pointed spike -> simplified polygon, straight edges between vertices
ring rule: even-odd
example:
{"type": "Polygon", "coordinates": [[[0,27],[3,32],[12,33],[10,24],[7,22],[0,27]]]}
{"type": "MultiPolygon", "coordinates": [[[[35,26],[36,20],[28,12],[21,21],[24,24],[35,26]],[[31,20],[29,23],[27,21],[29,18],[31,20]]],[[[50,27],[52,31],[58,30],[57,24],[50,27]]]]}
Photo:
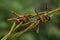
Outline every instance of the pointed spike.
{"type": "Polygon", "coordinates": [[[36,32],[39,33],[39,27],[38,25],[36,32]]]}
{"type": "Polygon", "coordinates": [[[36,11],[34,12],[38,14],[36,7],[34,11],[36,11]]]}
{"type": "Polygon", "coordinates": [[[48,0],[45,0],[45,5],[46,13],[48,13],[48,9],[49,5],[48,4],[48,0]]]}
{"type": "Polygon", "coordinates": [[[12,11],[12,15],[13,14],[18,17],[20,17],[16,12],[12,11]]]}
{"type": "Polygon", "coordinates": [[[45,7],[47,14],[48,12],[48,6],[46,2],[46,9],[45,7]]]}
{"type": "Polygon", "coordinates": [[[19,19],[15,18],[11,18],[7,20],[10,21],[17,21],[15,22],[20,23],[19,19]]]}

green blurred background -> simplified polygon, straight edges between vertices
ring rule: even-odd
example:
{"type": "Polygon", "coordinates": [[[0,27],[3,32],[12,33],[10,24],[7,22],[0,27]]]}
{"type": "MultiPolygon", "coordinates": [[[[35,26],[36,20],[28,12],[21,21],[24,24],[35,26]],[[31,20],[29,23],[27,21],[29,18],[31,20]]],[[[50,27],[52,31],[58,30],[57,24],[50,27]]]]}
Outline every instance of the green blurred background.
{"type": "MultiPolygon", "coordinates": [[[[45,2],[47,1],[43,0],[0,0],[0,39],[9,32],[10,29],[12,25],[12,22],[10,22],[6,19],[16,17],[10,12],[14,11],[18,13],[19,14],[27,14],[25,13],[30,14],[35,13],[34,10],[34,9],[37,5],[41,5],[38,7],[38,11],[40,12],[42,11],[46,11],[45,8],[45,2]]],[[[51,20],[51,21],[44,24],[40,25],[40,32],[37,34],[35,30],[30,30],[32,31],[27,32],[20,37],[15,40],[60,40],[60,13],[55,15],[54,15],[51,20]]],[[[48,0],[49,10],[55,9],[59,7],[60,7],[60,0],[48,0]]]]}

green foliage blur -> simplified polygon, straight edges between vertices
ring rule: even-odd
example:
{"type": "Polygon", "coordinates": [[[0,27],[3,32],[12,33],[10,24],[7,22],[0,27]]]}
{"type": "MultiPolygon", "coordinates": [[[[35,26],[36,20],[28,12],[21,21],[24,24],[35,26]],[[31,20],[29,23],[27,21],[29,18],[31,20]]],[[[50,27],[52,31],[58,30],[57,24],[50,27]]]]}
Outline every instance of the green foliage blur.
{"type": "MultiPolygon", "coordinates": [[[[34,9],[37,5],[41,5],[38,7],[38,10],[39,12],[46,11],[45,8],[45,2],[47,1],[43,0],[0,0],[0,39],[9,32],[10,29],[12,25],[12,22],[11,22],[6,19],[10,18],[17,17],[15,16],[10,12],[14,11],[18,13],[19,14],[32,14],[33,13],[34,15],[35,11],[34,13],[34,9]]],[[[51,20],[52,21],[46,22],[48,23],[42,24],[40,26],[40,32],[38,33],[37,34],[35,29],[30,30],[32,31],[27,32],[20,37],[15,39],[18,40],[60,40],[60,13],[55,15],[54,15],[51,20]]],[[[49,10],[52,10],[57,8],[60,7],[60,0],[48,0],[49,10]]]]}

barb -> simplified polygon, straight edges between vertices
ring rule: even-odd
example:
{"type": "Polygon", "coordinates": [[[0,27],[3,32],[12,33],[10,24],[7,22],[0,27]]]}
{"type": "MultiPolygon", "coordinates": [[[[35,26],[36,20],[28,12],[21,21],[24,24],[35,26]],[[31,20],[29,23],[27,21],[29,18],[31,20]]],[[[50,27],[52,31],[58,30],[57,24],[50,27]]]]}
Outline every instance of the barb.
{"type": "Polygon", "coordinates": [[[45,5],[46,13],[48,13],[48,9],[49,5],[48,4],[48,0],[45,0],[45,5]]]}
{"type": "Polygon", "coordinates": [[[19,19],[15,18],[11,18],[7,20],[10,21],[15,21],[20,22],[19,19]]]}
{"type": "Polygon", "coordinates": [[[43,17],[40,15],[39,14],[36,9],[35,7],[35,12],[39,18],[40,21],[43,22],[44,22],[43,17]]]}
{"type": "Polygon", "coordinates": [[[23,15],[20,15],[13,11],[12,10],[12,14],[13,14],[19,18],[23,17],[23,15]]]}
{"type": "Polygon", "coordinates": [[[39,28],[40,30],[39,26],[39,24],[36,31],[38,34],[39,32],[39,28]]]}

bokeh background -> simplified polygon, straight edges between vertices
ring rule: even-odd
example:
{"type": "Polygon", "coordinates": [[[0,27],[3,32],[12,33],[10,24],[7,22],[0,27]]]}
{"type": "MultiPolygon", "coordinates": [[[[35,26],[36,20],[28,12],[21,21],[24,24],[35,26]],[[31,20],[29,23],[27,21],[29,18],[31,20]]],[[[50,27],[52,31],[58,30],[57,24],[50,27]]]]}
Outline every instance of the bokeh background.
{"type": "MultiPolygon", "coordinates": [[[[10,22],[6,19],[16,17],[10,12],[14,11],[18,13],[19,14],[27,14],[25,13],[29,14],[32,14],[33,13],[34,15],[35,11],[34,13],[34,8],[39,5],[38,10],[39,12],[44,11],[46,11],[45,6],[46,1],[44,0],[0,0],[0,39],[9,32],[10,29],[12,25],[12,22],[10,22]]],[[[51,20],[52,21],[46,22],[48,23],[42,24],[40,26],[40,32],[38,33],[37,34],[35,30],[32,30],[24,34],[20,37],[15,40],[60,40],[60,13],[55,15],[54,15],[51,20]]],[[[49,6],[49,10],[52,10],[57,8],[60,7],[60,0],[49,0],[47,1],[49,6]]]]}

